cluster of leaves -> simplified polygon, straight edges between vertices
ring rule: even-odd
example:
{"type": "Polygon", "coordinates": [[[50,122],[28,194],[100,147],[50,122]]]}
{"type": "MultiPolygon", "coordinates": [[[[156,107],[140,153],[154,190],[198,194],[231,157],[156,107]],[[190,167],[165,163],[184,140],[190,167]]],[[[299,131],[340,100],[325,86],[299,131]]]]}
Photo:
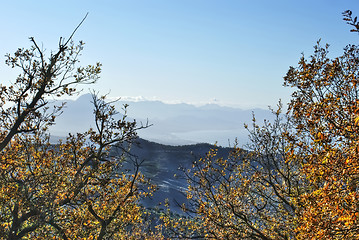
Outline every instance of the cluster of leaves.
{"type": "Polygon", "coordinates": [[[94,116],[95,127],[83,133],[70,134],[67,139],[56,144],[49,143],[48,127],[55,122],[56,116],[61,113],[63,105],[50,109],[49,99],[65,95],[73,95],[76,91],[76,85],[92,83],[96,81],[101,70],[100,64],[84,67],[76,67],[84,43],[75,45],[70,40],[66,41],[60,39],[58,51],[50,55],[48,60],[45,56],[45,51],[38,46],[34,39],[30,38],[33,45],[30,49],[18,49],[13,56],[8,54],[6,63],[11,67],[20,69],[21,73],[10,87],[0,85],[0,238],[5,239],[137,239],[141,238],[156,239],[161,238],[149,230],[144,219],[145,213],[138,203],[140,199],[151,194],[155,188],[139,171],[140,164],[139,160],[128,154],[128,149],[135,138],[137,130],[146,126],[137,126],[136,122],[127,121],[125,105],[122,117],[116,117],[117,111],[105,98],[93,94],[94,116]],[[133,171],[123,171],[123,162],[125,160],[132,161],[133,171]],[[122,154],[114,156],[110,154],[110,147],[119,147],[122,154]]]}
{"type": "Polygon", "coordinates": [[[359,25],[358,18],[356,17],[353,18],[352,15],[352,11],[350,10],[345,10],[347,11],[343,12],[343,18],[344,16],[343,20],[347,22],[347,24],[348,24],[354,27],[354,28],[349,31],[354,32],[359,32],[359,25]]]}
{"type": "MultiPolygon", "coordinates": [[[[250,139],[247,152],[237,147],[227,158],[216,157],[216,149],[194,163],[193,167],[185,172],[189,185],[187,192],[188,206],[183,207],[188,216],[180,218],[163,217],[165,223],[173,237],[193,239],[347,239],[359,239],[359,47],[355,45],[347,45],[342,56],[332,59],[328,57],[328,45],[322,47],[319,41],[314,48],[314,54],[307,59],[302,55],[297,67],[291,67],[284,79],[284,85],[294,89],[286,114],[281,113],[281,103],[277,111],[273,111],[275,118],[272,123],[267,121],[260,128],[254,118],[252,127],[248,128],[250,139]]],[[[345,21],[353,27],[352,31],[358,32],[357,17],[353,19],[351,10],[343,13],[345,21]]]]}
{"type": "MultiPolygon", "coordinates": [[[[343,56],[332,59],[328,58],[328,46],[322,47],[318,44],[315,48],[314,54],[308,61],[302,57],[297,68],[291,68],[285,78],[286,85],[296,88],[289,106],[297,132],[295,138],[291,139],[290,144],[297,147],[302,152],[301,157],[303,174],[310,180],[310,190],[301,196],[300,202],[303,206],[298,213],[301,225],[298,230],[301,238],[333,236],[338,239],[353,239],[358,237],[359,227],[359,190],[358,186],[359,174],[359,127],[358,123],[359,117],[358,79],[359,75],[359,47],[351,44],[345,48],[343,56]]],[[[297,158],[296,154],[290,154],[290,158],[297,158]]]]}

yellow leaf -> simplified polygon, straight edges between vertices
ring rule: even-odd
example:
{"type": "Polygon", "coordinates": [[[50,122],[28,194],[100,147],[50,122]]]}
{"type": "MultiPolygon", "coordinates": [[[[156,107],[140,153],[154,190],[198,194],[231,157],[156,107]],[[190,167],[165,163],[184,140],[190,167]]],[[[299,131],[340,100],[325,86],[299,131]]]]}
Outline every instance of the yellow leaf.
{"type": "Polygon", "coordinates": [[[355,123],[357,126],[359,121],[359,117],[358,115],[355,119],[355,123]]]}

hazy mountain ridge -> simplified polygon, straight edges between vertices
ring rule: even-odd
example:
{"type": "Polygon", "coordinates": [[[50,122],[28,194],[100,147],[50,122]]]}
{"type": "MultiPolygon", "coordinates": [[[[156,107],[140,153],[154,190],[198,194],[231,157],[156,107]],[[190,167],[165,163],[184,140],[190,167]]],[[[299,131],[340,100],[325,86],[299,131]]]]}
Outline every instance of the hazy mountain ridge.
{"type": "MultiPolygon", "coordinates": [[[[213,144],[217,142],[223,146],[228,146],[228,140],[233,144],[235,138],[239,138],[239,143],[243,144],[247,142],[247,131],[243,128],[244,123],[251,123],[252,117],[252,112],[254,112],[258,121],[262,121],[264,118],[268,119],[272,118],[270,111],[261,109],[245,110],[211,104],[200,106],[196,106],[184,103],[178,104],[168,104],[158,101],[120,101],[115,104],[120,113],[124,103],[129,105],[127,112],[129,119],[135,119],[139,124],[148,122],[151,127],[138,131],[139,137],[161,143],[175,145],[180,145],[204,142],[213,144]]],[[[76,101],[68,100],[64,112],[56,121],[56,125],[51,127],[52,134],[58,136],[65,136],[69,132],[79,132],[87,130],[90,126],[94,126],[93,108],[91,103],[92,99],[90,94],[81,95],[76,101]]]]}

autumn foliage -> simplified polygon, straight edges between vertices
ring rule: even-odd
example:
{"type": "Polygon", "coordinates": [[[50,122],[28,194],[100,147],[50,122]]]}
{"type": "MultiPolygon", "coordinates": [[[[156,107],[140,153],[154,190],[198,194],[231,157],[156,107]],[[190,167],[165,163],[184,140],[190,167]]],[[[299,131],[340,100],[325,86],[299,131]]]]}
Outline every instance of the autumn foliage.
{"type": "MultiPolygon", "coordinates": [[[[303,206],[299,212],[300,227],[298,229],[300,238],[306,239],[311,237],[322,238],[332,237],[336,239],[353,239],[358,238],[359,211],[358,206],[359,194],[358,190],[359,162],[359,134],[359,107],[358,90],[359,50],[357,46],[351,44],[345,48],[343,56],[333,59],[328,59],[328,45],[324,48],[317,45],[313,56],[308,60],[302,58],[297,68],[291,68],[285,78],[285,84],[295,88],[289,108],[297,131],[290,143],[301,151],[302,171],[310,182],[310,191],[301,196],[300,201],[303,206]]],[[[296,158],[295,154],[289,153],[291,158],[296,158]]]]}
{"type": "Polygon", "coordinates": [[[273,123],[266,121],[264,126],[259,127],[254,118],[252,128],[248,127],[252,143],[248,144],[246,151],[236,146],[228,158],[217,157],[217,150],[212,150],[204,157],[195,162],[192,168],[185,171],[189,186],[187,192],[189,203],[182,207],[189,217],[174,219],[170,217],[165,218],[166,225],[175,235],[190,239],[194,238],[219,239],[291,239],[295,237],[297,203],[296,199],[304,192],[306,180],[301,177],[299,164],[289,159],[286,153],[289,148],[288,143],[284,140],[290,130],[290,121],[281,117],[280,105],[278,111],[273,111],[275,118],[273,123]]]}
{"type": "Polygon", "coordinates": [[[40,48],[34,39],[30,38],[32,45],[30,49],[18,49],[14,55],[7,55],[6,63],[11,67],[20,70],[20,74],[10,87],[0,85],[0,239],[128,239],[151,238],[158,239],[150,230],[146,230],[148,225],[143,219],[145,213],[138,203],[140,199],[150,194],[154,189],[139,171],[140,161],[128,154],[129,147],[137,135],[136,131],[144,126],[138,127],[135,121],[128,121],[126,117],[126,105],[120,115],[110,103],[105,101],[105,97],[99,97],[93,93],[94,119],[94,128],[83,133],[71,134],[66,139],[55,144],[50,144],[48,129],[63,109],[63,105],[58,106],[48,101],[57,97],[76,93],[76,86],[96,82],[102,69],[99,63],[85,67],[77,66],[79,57],[83,48],[82,41],[77,46],[72,42],[71,37],[67,41],[60,39],[58,50],[45,57],[45,50],[40,48]],[[123,165],[125,160],[130,161],[133,171],[124,170],[123,165]],[[116,155],[110,152],[117,148],[116,155]]]}
{"type": "MultiPolygon", "coordinates": [[[[263,126],[259,126],[254,117],[252,127],[248,127],[250,140],[246,151],[237,147],[227,158],[216,157],[216,149],[194,163],[193,167],[185,171],[189,185],[187,192],[189,204],[183,206],[186,217],[174,218],[170,216],[164,217],[165,222],[172,233],[179,238],[238,239],[359,239],[359,49],[357,45],[345,46],[343,55],[333,59],[328,57],[329,45],[322,46],[319,41],[314,48],[314,53],[308,58],[302,56],[297,67],[291,67],[284,78],[284,85],[293,89],[292,98],[284,114],[281,105],[273,113],[275,117],[273,121],[265,121],[263,126]]],[[[353,27],[352,32],[359,32],[359,24],[356,17],[352,18],[351,10],[342,13],[346,22],[353,27]]]]}
{"type": "MultiPolygon", "coordinates": [[[[0,85],[0,238],[5,239],[184,239],[249,239],[256,240],[319,239],[359,239],[359,46],[347,45],[341,57],[329,58],[329,45],[322,46],[319,40],[311,57],[302,56],[297,67],[291,67],[284,78],[284,86],[292,88],[293,93],[286,112],[280,102],[277,109],[272,109],[274,119],[260,125],[253,116],[253,123],[248,127],[250,141],[245,149],[235,146],[228,157],[219,157],[216,149],[212,149],[207,155],[194,161],[192,167],[183,171],[188,182],[187,195],[188,203],[182,205],[183,215],[174,214],[170,211],[156,215],[162,225],[152,226],[148,220],[146,210],[138,203],[141,199],[152,194],[155,188],[140,172],[140,161],[129,153],[129,148],[137,135],[137,130],[147,126],[137,126],[136,122],[127,120],[125,105],[120,115],[106,98],[93,93],[94,127],[83,133],[71,134],[66,139],[55,144],[50,144],[49,128],[63,109],[63,105],[57,106],[48,102],[53,98],[76,93],[76,85],[96,82],[101,71],[101,64],[84,67],[76,67],[84,44],[73,45],[71,37],[66,41],[60,39],[58,50],[46,58],[43,51],[31,37],[32,47],[28,49],[18,49],[14,55],[8,55],[6,63],[11,67],[20,69],[21,73],[10,87],[0,85]],[[133,171],[126,171],[123,167],[125,161],[130,161],[133,171]]],[[[349,10],[342,14],[354,33],[359,31],[359,23],[349,10]]]]}

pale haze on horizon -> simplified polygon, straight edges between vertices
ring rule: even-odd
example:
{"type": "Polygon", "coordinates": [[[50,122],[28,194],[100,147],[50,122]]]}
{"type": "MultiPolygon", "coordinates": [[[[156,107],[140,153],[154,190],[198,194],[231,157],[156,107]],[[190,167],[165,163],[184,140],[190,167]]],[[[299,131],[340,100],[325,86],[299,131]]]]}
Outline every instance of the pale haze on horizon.
{"type": "Polygon", "coordinates": [[[43,1],[1,1],[1,13],[0,60],[1,84],[9,84],[16,76],[16,72],[5,65],[5,54],[14,52],[18,47],[30,47],[28,37],[33,36],[48,52],[55,50],[60,36],[67,38],[88,11],[89,15],[74,37],[75,41],[83,40],[86,44],[80,60],[82,64],[103,63],[103,70],[100,81],[92,86],[85,86],[85,94],[90,87],[113,98],[123,96],[134,98],[198,104],[215,103],[221,105],[249,108],[273,106],[281,99],[286,103],[290,97],[290,89],[282,87],[283,77],[290,66],[296,66],[302,52],[307,58],[313,51],[313,47],[320,38],[323,45],[329,42],[331,57],[339,56],[346,44],[358,44],[359,34],[349,33],[350,28],[342,19],[341,13],[349,8],[355,17],[359,15],[359,4],[357,0],[252,1],[173,0],[129,1],[43,1]]]}

